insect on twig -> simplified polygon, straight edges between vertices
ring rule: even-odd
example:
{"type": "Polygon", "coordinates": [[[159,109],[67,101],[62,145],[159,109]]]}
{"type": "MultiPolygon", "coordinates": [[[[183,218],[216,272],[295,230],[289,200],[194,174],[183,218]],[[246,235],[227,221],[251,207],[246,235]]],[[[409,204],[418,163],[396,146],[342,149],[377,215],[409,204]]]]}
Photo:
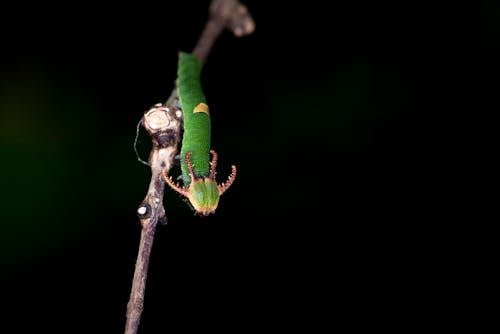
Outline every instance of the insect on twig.
{"type": "MultiPolygon", "coordinates": [[[[165,183],[162,178],[162,173],[168,173],[172,166],[177,152],[177,148],[181,135],[183,116],[180,106],[178,91],[174,89],[165,104],[157,104],[145,112],[141,121],[144,128],[148,131],[153,144],[148,161],[152,174],[147,194],[137,210],[142,228],[140,242],[130,296],[127,308],[126,317],[125,334],[137,334],[144,304],[144,296],[149,260],[157,223],[166,224],[167,220],[163,203],[165,183]]],[[[252,18],[245,7],[236,0],[212,0],[210,7],[210,17],[192,53],[198,59],[199,63],[203,65],[216,39],[225,28],[230,29],[238,37],[252,33],[255,26],[252,18]]],[[[227,189],[232,181],[228,180],[225,187],[227,189]]]]}

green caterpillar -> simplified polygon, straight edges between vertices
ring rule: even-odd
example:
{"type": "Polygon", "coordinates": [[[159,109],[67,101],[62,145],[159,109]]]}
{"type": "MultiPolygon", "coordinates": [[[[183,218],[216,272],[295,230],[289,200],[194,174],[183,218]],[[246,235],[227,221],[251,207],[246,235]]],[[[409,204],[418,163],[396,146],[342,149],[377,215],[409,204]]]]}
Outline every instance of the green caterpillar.
{"type": "Polygon", "coordinates": [[[198,59],[192,54],[180,52],[176,84],[182,108],[184,129],[181,148],[181,166],[183,186],[176,184],[163,171],[163,176],[166,182],[171,188],[187,198],[197,213],[204,216],[214,213],[218,205],[220,196],[231,186],[236,176],[236,167],[232,165],[232,171],[226,183],[219,184],[215,181],[217,160],[217,153],[210,149],[210,141],[211,127],[209,109],[200,82],[201,65],[198,59]],[[210,162],[210,153],[213,157],[210,162]]]}

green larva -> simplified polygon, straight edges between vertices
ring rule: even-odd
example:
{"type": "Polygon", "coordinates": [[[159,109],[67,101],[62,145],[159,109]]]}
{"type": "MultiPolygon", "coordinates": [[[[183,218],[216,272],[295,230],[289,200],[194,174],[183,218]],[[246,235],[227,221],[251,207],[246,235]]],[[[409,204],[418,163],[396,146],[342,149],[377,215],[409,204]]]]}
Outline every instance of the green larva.
{"type": "Polygon", "coordinates": [[[209,109],[200,82],[201,65],[198,59],[192,54],[180,52],[179,57],[178,70],[176,83],[182,107],[184,129],[181,148],[181,167],[183,183],[182,187],[176,184],[164,172],[163,176],[167,184],[173,189],[188,199],[196,212],[204,216],[215,212],[221,195],[231,186],[236,176],[236,167],[232,165],[232,171],[226,183],[219,184],[215,181],[217,158],[216,152],[210,149],[210,141],[211,127],[209,109]],[[210,154],[212,154],[212,159],[210,162],[210,154]]]}
{"type": "Polygon", "coordinates": [[[211,125],[208,106],[201,86],[200,79],[201,65],[197,58],[191,54],[183,53],[179,53],[178,74],[176,83],[183,111],[184,132],[182,140],[181,153],[181,167],[184,185],[187,186],[192,181],[190,176],[185,157],[187,152],[192,152],[191,159],[194,166],[195,177],[206,177],[209,173],[209,163],[210,139],[211,125]]]}

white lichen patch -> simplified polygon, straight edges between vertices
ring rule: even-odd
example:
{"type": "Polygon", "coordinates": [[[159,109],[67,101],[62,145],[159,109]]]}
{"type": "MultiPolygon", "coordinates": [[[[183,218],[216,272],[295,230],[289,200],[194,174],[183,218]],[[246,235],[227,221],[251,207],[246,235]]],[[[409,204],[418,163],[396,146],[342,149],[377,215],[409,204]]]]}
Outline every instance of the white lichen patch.
{"type": "Polygon", "coordinates": [[[147,207],[143,206],[142,206],[137,209],[137,213],[140,215],[142,215],[146,214],[147,210],[147,207]]]}

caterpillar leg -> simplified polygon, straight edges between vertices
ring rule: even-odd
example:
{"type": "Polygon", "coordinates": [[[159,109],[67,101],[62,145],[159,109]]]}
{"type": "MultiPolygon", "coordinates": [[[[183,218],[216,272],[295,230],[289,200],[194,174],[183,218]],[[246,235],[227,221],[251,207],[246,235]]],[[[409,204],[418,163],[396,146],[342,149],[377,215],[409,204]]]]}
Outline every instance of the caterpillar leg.
{"type": "Polygon", "coordinates": [[[193,183],[196,179],[196,177],[194,173],[194,167],[192,163],[191,158],[192,152],[190,151],[186,153],[185,156],[186,163],[188,168],[190,177],[193,183]]]}
{"type": "Polygon", "coordinates": [[[167,176],[165,170],[163,170],[162,173],[163,178],[168,185],[174,190],[180,194],[186,197],[187,197],[188,192],[186,188],[182,187],[181,187],[172,180],[172,178],[167,176]]]}
{"type": "Polygon", "coordinates": [[[231,186],[234,181],[235,180],[237,171],[236,166],[232,165],[232,167],[231,165],[232,171],[228,178],[226,182],[219,185],[217,185],[219,191],[219,195],[221,195],[231,186]]]}
{"type": "Polygon", "coordinates": [[[210,171],[209,178],[215,180],[216,172],[216,168],[217,164],[218,156],[215,150],[210,150],[210,152],[212,155],[212,159],[210,163],[210,171]]]}

